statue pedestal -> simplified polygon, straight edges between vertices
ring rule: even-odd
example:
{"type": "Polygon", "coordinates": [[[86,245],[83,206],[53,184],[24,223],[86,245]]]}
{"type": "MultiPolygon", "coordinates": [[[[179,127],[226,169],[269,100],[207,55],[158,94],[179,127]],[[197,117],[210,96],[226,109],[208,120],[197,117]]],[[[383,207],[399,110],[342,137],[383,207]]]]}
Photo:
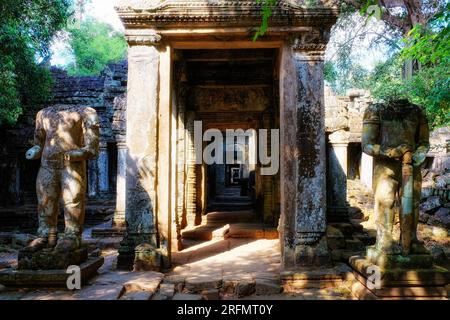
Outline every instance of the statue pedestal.
{"type": "Polygon", "coordinates": [[[421,257],[426,255],[408,256],[413,258],[404,257],[397,255],[387,255],[383,256],[379,255],[377,258],[381,261],[385,261],[390,267],[379,268],[380,274],[380,286],[375,289],[373,285],[375,280],[374,271],[378,269],[372,261],[375,257],[368,258],[360,256],[352,256],[349,261],[356,279],[352,286],[352,292],[358,299],[447,299],[447,293],[446,286],[450,280],[450,273],[447,269],[434,265],[429,265],[429,258],[421,257]]]}
{"type": "Polygon", "coordinates": [[[88,255],[87,246],[83,246],[79,249],[68,252],[57,252],[52,249],[45,249],[34,252],[23,250],[19,252],[18,265],[18,269],[8,269],[0,271],[0,284],[7,286],[22,287],[65,287],[69,276],[73,275],[73,273],[67,273],[68,266],[78,266],[80,269],[80,278],[82,284],[86,283],[89,279],[96,275],[98,269],[104,264],[104,258],[100,256],[88,255]]]}
{"type": "Polygon", "coordinates": [[[405,256],[398,254],[387,254],[377,249],[373,246],[367,248],[367,259],[374,264],[384,269],[429,269],[433,267],[433,259],[430,253],[424,254],[412,254],[405,256]]]}
{"type": "Polygon", "coordinates": [[[18,260],[18,270],[49,270],[66,269],[73,264],[78,266],[87,261],[88,255],[87,246],[80,247],[82,248],[67,252],[57,252],[52,249],[45,249],[35,252],[31,252],[24,250],[19,251],[18,260]]]}

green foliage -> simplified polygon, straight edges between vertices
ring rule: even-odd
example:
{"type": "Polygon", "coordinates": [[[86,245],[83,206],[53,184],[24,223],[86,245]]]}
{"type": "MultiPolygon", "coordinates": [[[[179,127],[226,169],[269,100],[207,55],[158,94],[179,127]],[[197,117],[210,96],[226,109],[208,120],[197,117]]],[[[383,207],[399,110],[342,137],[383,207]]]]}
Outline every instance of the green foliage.
{"type": "Polygon", "coordinates": [[[405,44],[405,48],[403,49],[402,56],[405,59],[414,59],[425,65],[430,64],[442,63],[449,59],[450,53],[450,1],[445,9],[445,10],[436,14],[426,27],[420,24],[415,25],[404,40],[405,44]]]}
{"type": "Polygon", "coordinates": [[[67,67],[70,75],[98,75],[105,67],[109,63],[119,61],[126,58],[127,44],[124,36],[122,33],[114,31],[112,27],[108,24],[96,21],[92,19],[88,19],[85,21],[81,22],[79,26],[75,24],[67,28],[70,35],[70,44],[75,57],[75,62],[67,67]]]}
{"type": "Polygon", "coordinates": [[[337,94],[341,95],[345,95],[347,90],[353,88],[361,88],[365,87],[369,73],[364,67],[356,63],[354,63],[349,59],[346,61],[350,64],[343,65],[335,63],[331,61],[326,61],[324,65],[324,78],[328,86],[337,94]]]}
{"type": "Polygon", "coordinates": [[[49,47],[55,33],[63,27],[70,14],[69,9],[71,1],[67,0],[1,0],[0,6],[0,124],[13,124],[22,112],[24,107],[45,102],[50,98],[51,78],[48,70],[36,62],[39,60],[45,61],[50,57],[49,47]]]}
{"type": "Polygon", "coordinates": [[[264,35],[267,32],[270,16],[271,18],[273,6],[277,4],[278,0],[256,0],[256,3],[261,4],[262,22],[260,27],[255,34],[253,40],[256,41],[259,37],[264,35]]]}
{"type": "Polygon", "coordinates": [[[412,102],[422,106],[426,109],[429,119],[431,128],[450,125],[450,64],[448,62],[423,67],[410,78],[405,80],[402,76],[402,68],[404,60],[400,54],[383,63],[378,65],[372,73],[363,87],[370,90],[375,99],[383,101],[387,101],[400,98],[406,98],[412,102]]]}

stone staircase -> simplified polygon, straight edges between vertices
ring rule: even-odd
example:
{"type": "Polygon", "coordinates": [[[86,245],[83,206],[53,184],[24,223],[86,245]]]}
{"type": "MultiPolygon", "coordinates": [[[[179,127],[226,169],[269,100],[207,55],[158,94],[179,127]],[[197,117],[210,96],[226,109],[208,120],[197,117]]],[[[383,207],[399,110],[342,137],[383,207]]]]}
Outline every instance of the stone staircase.
{"type": "Polygon", "coordinates": [[[189,228],[182,231],[182,237],[186,245],[189,241],[189,245],[196,244],[201,241],[217,240],[231,238],[266,239],[275,239],[279,237],[276,228],[259,223],[259,220],[253,208],[253,203],[250,197],[240,195],[240,189],[235,187],[225,189],[211,201],[208,207],[210,212],[203,217],[203,221],[201,225],[189,228]]]}

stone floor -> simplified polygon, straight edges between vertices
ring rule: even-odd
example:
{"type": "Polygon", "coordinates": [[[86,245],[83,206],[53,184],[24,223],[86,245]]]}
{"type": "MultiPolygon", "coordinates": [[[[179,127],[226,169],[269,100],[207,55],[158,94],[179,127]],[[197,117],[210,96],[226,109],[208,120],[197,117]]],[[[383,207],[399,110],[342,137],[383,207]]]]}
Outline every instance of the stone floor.
{"type": "MultiPolygon", "coordinates": [[[[279,240],[268,237],[234,238],[229,234],[250,234],[262,233],[261,229],[237,223],[233,228],[228,227],[227,232],[215,232],[210,240],[184,239],[185,250],[173,254],[173,268],[165,274],[153,272],[137,273],[116,270],[117,250],[121,238],[92,238],[90,233],[94,227],[85,228],[83,239],[93,247],[99,247],[105,260],[104,265],[98,270],[99,274],[80,290],[73,292],[58,288],[21,289],[5,288],[0,285],[0,300],[48,300],[59,299],[68,300],[87,299],[110,300],[124,299],[129,300],[152,300],[249,299],[276,300],[280,299],[309,300],[325,300],[356,299],[350,292],[345,281],[340,285],[298,288],[292,293],[283,292],[280,276],[280,258],[279,240]]],[[[356,182],[350,182],[349,187],[349,202],[352,207],[353,221],[370,234],[375,229],[372,212],[373,200],[370,192],[356,182]]],[[[447,230],[426,225],[419,224],[419,235],[436,258],[440,257],[443,266],[449,268],[450,240],[447,230]]],[[[0,233],[0,269],[15,267],[17,263],[17,251],[29,240],[29,235],[17,233],[0,233]]],[[[355,236],[349,240],[346,235],[347,225],[335,225],[334,232],[345,235],[346,247],[351,245],[357,249],[355,236]]],[[[111,223],[107,222],[95,226],[95,228],[109,228],[111,223]]],[[[221,215],[209,217],[221,221],[221,215]]],[[[349,268],[345,264],[341,263],[342,268],[349,268]]],[[[332,227],[328,232],[332,235],[332,227]]]]}
{"type": "Polygon", "coordinates": [[[81,290],[73,292],[59,288],[17,289],[0,287],[0,300],[133,300],[166,300],[170,299],[179,300],[222,299],[226,300],[235,299],[251,300],[256,299],[268,300],[289,299],[299,300],[346,299],[355,299],[347,293],[338,288],[310,288],[301,290],[295,293],[281,293],[280,272],[280,255],[278,247],[278,240],[248,240],[230,239],[223,241],[212,241],[201,246],[193,246],[184,252],[174,255],[174,261],[175,265],[172,271],[165,274],[154,272],[128,272],[115,270],[117,251],[113,249],[102,250],[102,254],[105,259],[105,264],[98,270],[99,275],[90,281],[88,285],[83,286],[81,290]]]}

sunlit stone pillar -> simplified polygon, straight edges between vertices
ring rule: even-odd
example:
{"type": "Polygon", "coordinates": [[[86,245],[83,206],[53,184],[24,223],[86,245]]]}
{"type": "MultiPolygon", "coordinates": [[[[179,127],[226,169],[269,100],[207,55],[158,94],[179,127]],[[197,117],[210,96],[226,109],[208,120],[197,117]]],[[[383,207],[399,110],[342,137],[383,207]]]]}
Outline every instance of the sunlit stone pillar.
{"type": "Polygon", "coordinates": [[[113,224],[115,227],[122,228],[126,225],[125,221],[126,189],[126,169],[127,151],[127,147],[125,139],[120,136],[117,140],[117,172],[116,195],[116,207],[114,215],[113,224]]]}
{"type": "Polygon", "coordinates": [[[161,37],[150,30],[141,30],[137,29],[128,31],[127,39],[130,46],[128,60],[129,67],[128,72],[128,92],[127,97],[126,134],[127,155],[126,164],[126,206],[125,211],[127,226],[126,235],[119,249],[118,268],[129,267],[134,264],[134,269],[157,269],[159,261],[155,251],[157,246],[156,241],[155,214],[156,210],[156,193],[158,130],[159,68],[160,54],[157,46],[161,37]]]}
{"type": "Polygon", "coordinates": [[[339,222],[348,221],[347,188],[347,152],[349,135],[349,131],[337,131],[329,135],[329,147],[328,176],[329,189],[328,218],[330,221],[339,222]]]}
{"type": "Polygon", "coordinates": [[[362,183],[370,189],[374,188],[373,187],[372,185],[373,181],[373,157],[363,152],[362,153],[361,160],[360,175],[360,179],[362,183]]]}
{"type": "Polygon", "coordinates": [[[283,46],[280,83],[280,110],[281,114],[280,123],[280,135],[281,145],[280,149],[281,167],[280,181],[281,189],[281,218],[279,231],[282,249],[282,264],[285,269],[293,269],[303,266],[325,266],[330,260],[326,238],[326,155],[324,97],[323,70],[323,57],[328,36],[324,31],[319,31],[302,35],[283,46]]]}
{"type": "Polygon", "coordinates": [[[107,146],[107,143],[102,141],[99,145],[99,154],[97,159],[98,177],[98,184],[99,192],[104,194],[108,192],[109,190],[109,170],[107,146]]]}

